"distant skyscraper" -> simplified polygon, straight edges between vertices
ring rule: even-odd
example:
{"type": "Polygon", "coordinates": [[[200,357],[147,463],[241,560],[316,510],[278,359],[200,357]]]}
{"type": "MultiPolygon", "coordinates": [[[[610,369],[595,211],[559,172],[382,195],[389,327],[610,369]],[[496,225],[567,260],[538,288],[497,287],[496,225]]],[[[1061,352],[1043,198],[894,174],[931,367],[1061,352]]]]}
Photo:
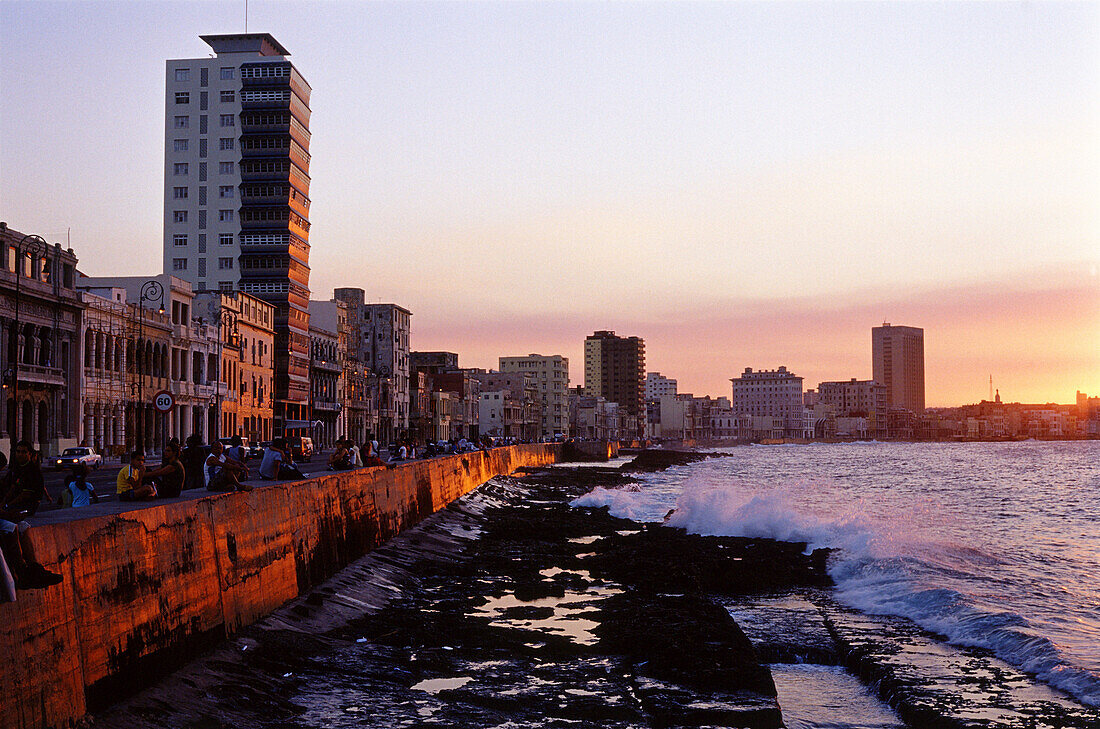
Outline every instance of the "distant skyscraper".
{"type": "Polygon", "coordinates": [[[886,406],[904,408],[917,415],[924,414],[925,404],[924,333],[922,328],[902,326],[892,326],[887,322],[880,327],[872,327],[873,379],[886,387],[886,406]]]}
{"type": "Polygon", "coordinates": [[[585,377],[584,386],[585,394],[604,398],[609,401],[618,403],[635,422],[628,433],[640,437],[645,433],[646,413],[644,398],[645,376],[645,341],[638,337],[619,337],[612,331],[597,331],[585,340],[585,377]]]}
{"type": "Polygon", "coordinates": [[[164,208],[164,272],[188,280],[196,290],[242,290],[275,306],[274,416],[276,433],[308,422],[309,324],[309,85],[286,58],[290,54],[268,33],[202,36],[217,56],[167,61],[164,208]]]}

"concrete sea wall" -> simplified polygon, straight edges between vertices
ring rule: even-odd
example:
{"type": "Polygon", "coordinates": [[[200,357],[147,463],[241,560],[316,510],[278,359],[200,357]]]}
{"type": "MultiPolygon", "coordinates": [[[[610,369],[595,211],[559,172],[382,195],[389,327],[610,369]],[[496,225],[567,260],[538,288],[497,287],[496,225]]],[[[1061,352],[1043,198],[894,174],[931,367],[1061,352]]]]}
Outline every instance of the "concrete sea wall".
{"type": "Polygon", "coordinates": [[[40,561],[65,577],[61,584],[46,590],[20,592],[18,601],[0,607],[0,727],[64,727],[138,689],[322,581],[378,545],[495,476],[560,460],[561,445],[544,444],[515,446],[408,463],[393,469],[379,468],[333,473],[305,481],[264,486],[249,493],[211,495],[202,499],[151,505],[137,510],[34,527],[32,533],[40,561]]]}

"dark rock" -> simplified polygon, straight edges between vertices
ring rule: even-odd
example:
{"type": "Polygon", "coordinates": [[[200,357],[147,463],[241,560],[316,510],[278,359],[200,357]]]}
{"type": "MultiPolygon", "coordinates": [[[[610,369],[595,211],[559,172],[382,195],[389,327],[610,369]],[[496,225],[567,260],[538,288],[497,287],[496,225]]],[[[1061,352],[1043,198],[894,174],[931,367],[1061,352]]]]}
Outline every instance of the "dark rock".
{"type": "Polygon", "coordinates": [[[828,586],[832,584],[825,569],[826,550],[819,550],[808,556],[804,554],[805,545],[768,540],[691,535],[679,529],[651,525],[638,532],[626,535],[610,534],[594,555],[585,560],[585,566],[595,575],[651,592],[703,592],[729,595],[776,591],[796,586],[828,586]]]}
{"type": "Polygon", "coordinates": [[[640,452],[633,460],[622,467],[623,472],[651,472],[663,470],[676,465],[684,465],[704,460],[715,455],[726,455],[724,454],[709,454],[686,451],[660,450],[647,449],[640,452]]]}
{"type": "Polygon", "coordinates": [[[600,638],[600,648],[610,653],[623,655],[633,662],[638,674],[694,688],[711,691],[734,688],[773,697],[777,695],[770,674],[760,663],[750,642],[725,609],[705,597],[695,594],[677,596],[645,594],[628,591],[603,600],[597,612],[600,624],[594,631],[600,638]]]}

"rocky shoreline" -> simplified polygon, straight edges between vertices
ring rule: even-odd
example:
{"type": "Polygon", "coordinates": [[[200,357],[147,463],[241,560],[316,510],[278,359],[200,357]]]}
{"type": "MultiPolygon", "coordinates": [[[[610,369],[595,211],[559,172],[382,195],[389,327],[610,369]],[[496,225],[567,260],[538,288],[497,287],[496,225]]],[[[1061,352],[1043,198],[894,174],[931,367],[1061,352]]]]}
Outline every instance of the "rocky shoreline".
{"type": "Polygon", "coordinates": [[[93,719],[93,726],[257,727],[358,726],[576,726],[576,722],[611,727],[733,726],[768,728],[782,726],[774,683],[743,632],[710,593],[737,594],[786,586],[827,584],[823,555],[803,555],[802,546],[763,540],[700,537],[611,517],[603,510],[570,508],[569,501],[596,486],[627,486],[631,477],[604,469],[553,469],[495,481],[377,551],[326,585],[242,632],[234,642],[93,719]]]}
{"type": "MultiPolygon", "coordinates": [[[[632,477],[626,469],[556,467],[491,482],[372,553],[312,593],[289,604],[202,659],[92,720],[95,727],[387,727],[410,726],[489,727],[780,727],[784,724],[769,661],[843,664],[899,698],[899,712],[914,726],[1038,726],[1023,716],[1020,722],[955,721],[949,706],[930,704],[921,678],[890,669],[890,647],[874,642],[882,627],[830,603],[825,550],[805,554],[805,545],[770,540],[694,536],[679,530],[614,518],[603,509],[572,508],[568,502],[598,486],[632,488],[632,477]]],[[[1054,726],[1088,726],[1088,715],[1058,711],[1046,702],[1036,710],[1054,726]]],[[[641,471],[701,459],[702,455],[664,453],[634,463],[641,471]]],[[[985,657],[972,655],[976,671],[986,671],[985,657]]]]}

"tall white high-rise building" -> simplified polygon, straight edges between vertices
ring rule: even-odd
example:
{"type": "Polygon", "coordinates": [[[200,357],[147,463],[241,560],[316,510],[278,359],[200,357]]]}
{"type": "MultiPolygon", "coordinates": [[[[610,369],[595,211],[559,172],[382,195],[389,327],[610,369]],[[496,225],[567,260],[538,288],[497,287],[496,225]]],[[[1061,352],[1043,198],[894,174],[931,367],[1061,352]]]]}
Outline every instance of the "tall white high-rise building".
{"type": "Polygon", "coordinates": [[[309,108],[310,86],[287,58],[290,54],[268,33],[201,36],[216,54],[208,57],[167,61],[166,90],[163,259],[165,272],[189,281],[196,290],[241,290],[272,304],[275,314],[275,432],[301,428],[308,422],[309,324],[309,108]]]}

